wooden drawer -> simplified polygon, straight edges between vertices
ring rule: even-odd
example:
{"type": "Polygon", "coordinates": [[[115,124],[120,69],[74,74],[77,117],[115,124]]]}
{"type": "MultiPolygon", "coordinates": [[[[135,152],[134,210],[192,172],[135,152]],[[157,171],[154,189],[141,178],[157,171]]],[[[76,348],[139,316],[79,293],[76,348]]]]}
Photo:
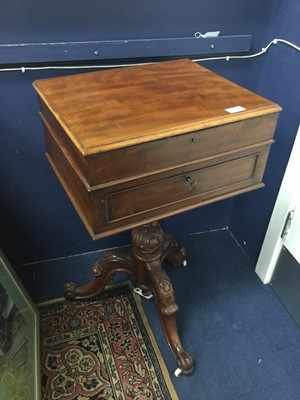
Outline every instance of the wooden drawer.
{"type": "Polygon", "coordinates": [[[111,193],[106,196],[107,218],[107,222],[112,222],[137,216],[141,217],[144,214],[154,214],[158,215],[166,210],[182,208],[185,206],[199,206],[201,203],[213,198],[215,199],[227,193],[251,186],[261,181],[264,164],[268,153],[269,148],[268,145],[265,149],[259,152],[232,159],[226,162],[222,162],[203,168],[195,166],[184,174],[176,175],[166,179],[162,179],[148,184],[131,187],[127,189],[111,193]]]}

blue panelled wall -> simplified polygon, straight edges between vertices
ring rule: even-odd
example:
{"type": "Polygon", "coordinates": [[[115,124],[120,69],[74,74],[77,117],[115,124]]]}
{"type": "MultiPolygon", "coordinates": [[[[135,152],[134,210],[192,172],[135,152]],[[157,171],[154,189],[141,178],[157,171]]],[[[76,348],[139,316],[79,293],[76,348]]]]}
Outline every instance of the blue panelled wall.
{"type": "MultiPolygon", "coordinates": [[[[300,3],[295,0],[238,1],[234,0],[215,0],[207,1],[185,0],[146,1],[128,0],[120,1],[78,0],[28,1],[2,0],[0,15],[0,44],[43,43],[47,46],[55,42],[78,42],[112,40],[193,37],[194,33],[220,30],[222,35],[252,35],[252,52],[257,52],[275,37],[281,37],[299,44],[299,33],[300,3]]],[[[46,160],[42,129],[38,114],[37,98],[31,83],[37,79],[79,72],[45,70],[21,72],[0,72],[0,245],[14,266],[129,244],[130,237],[128,232],[95,242],[91,240],[46,160]]],[[[279,44],[262,57],[242,60],[201,62],[204,66],[280,104],[284,109],[281,115],[265,178],[266,188],[163,220],[164,228],[176,235],[182,235],[215,229],[220,229],[228,226],[254,263],[259,251],[293,141],[299,121],[299,109],[297,105],[297,96],[299,92],[299,52],[279,44]]],[[[0,48],[1,68],[7,67],[7,61],[2,57],[0,48]]],[[[32,65],[37,61],[33,54],[32,65]]],[[[137,50],[136,58],[140,57],[137,50]]]]}

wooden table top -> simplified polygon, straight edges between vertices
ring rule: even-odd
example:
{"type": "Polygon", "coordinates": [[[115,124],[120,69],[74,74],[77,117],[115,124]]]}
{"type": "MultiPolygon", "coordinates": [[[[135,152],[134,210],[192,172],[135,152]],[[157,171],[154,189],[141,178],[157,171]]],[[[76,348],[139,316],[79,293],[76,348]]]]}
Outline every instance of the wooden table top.
{"type": "Polygon", "coordinates": [[[55,116],[79,151],[85,156],[164,138],[192,131],[198,130],[277,112],[281,110],[278,105],[245,89],[189,60],[185,59],[138,66],[113,69],[35,81],[33,85],[40,96],[55,116]],[[226,109],[239,106],[246,109],[240,112],[229,113],[226,109]]]}

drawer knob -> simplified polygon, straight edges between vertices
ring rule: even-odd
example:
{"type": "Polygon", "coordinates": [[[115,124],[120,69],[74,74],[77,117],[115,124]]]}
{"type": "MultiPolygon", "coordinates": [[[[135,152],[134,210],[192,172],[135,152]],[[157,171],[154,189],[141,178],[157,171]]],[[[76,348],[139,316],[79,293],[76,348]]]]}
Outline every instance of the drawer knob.
{"type": "Polygon", "coordinates": [[[186,176],[188,177],[185,177],[186,181],[189,185],[190,190],[194,190],[196,188],[197,184],[197,182],[192,180],[190,176],[186,176]]]}

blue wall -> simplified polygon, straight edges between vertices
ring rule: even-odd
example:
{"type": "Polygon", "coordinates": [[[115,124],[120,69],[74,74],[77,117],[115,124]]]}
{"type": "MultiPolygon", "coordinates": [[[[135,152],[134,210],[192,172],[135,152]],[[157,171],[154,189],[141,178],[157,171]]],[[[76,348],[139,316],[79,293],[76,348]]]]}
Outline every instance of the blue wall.
{"type": "MultiPolygon", "coordinates": [[[[293,12],[300,12],[296,1],[242,1],[224,0],[198,1],[194,0],[176,1],[108,1],[92,0],[88,2],[81,0],[63,0],[22,2],[14,0],[6,0],[1,3],[0,24],[0,40],[2,44],[15,43],[53,42],[178,37],[192,37],[195,31],[220,30],[222,35],[253,34],[252,51],[256,52],[275,36],[283,36],[296,42],[296,23],[291,35],[288,30],[290,18],[296,18],[293,12]]],[[[128,232],[96,242],[92,242],[45,158],[42,129],[38,114],[37,98],[32,87],[32,81],[36,79],[67,74],[61,71],[36,71],[23,74],[16,72],[0,72],[0,133],[1,137],[0,158],[0,244],[13,265],[22,264],[126,244],[130,241],[128,232]]],[[[277,147],[272,151],[272,158],[266,174],[267,189],[241,196],[236,200],[229,200],[164,220],[164,228],[177,235],[219,228],[230,225],[239,240],[247,242],[250,256],[257,253],[269,214],[293,138],[293,127],[286,133],[290,124],[290,112],[295,112],[294,97],[291,93],[294,89],[284,93],[284,86],[276,79],[285,63],[276,58],[283,54],[299,65],[299,55],[279,45],[264,57],[249,60],[205,62],[203,64],[222,75],[279,103],[285,108],[278,131],[279,141],[284,142],[284,150],[277,147]],[[258,216],[257,204],[266,203],[258,216]],[[257,222],[252,223],[253,219],[247,217],[252,212],[257,222]],[[252,240],[253,232],[258,232],[256,241],[252,240]]],[[[285,79],[294,80],[289,70],[285,79]]]]}
{"type": "Polygon", "coordinates": [[[0,37],[1,43],[13,43],[73,41],[127,39],[192,36],[196,31],[205,32],[209,30],[221,30],[222,34],[263,33],[270,22],[270,18],[279,1],[266,0],[262,2],[243,0],[238,1],[228,0],[211,0],[207,1],[187,0],[183,1],[179,0],[146,0],[142,1],[134,0],[112,0],[108,1],[100,0],[89,0],[87,4],[86,0],[29,0],[25,2],[18,0],[1,0],[1,6],[0,21],[1,33],[0,37]]]}

